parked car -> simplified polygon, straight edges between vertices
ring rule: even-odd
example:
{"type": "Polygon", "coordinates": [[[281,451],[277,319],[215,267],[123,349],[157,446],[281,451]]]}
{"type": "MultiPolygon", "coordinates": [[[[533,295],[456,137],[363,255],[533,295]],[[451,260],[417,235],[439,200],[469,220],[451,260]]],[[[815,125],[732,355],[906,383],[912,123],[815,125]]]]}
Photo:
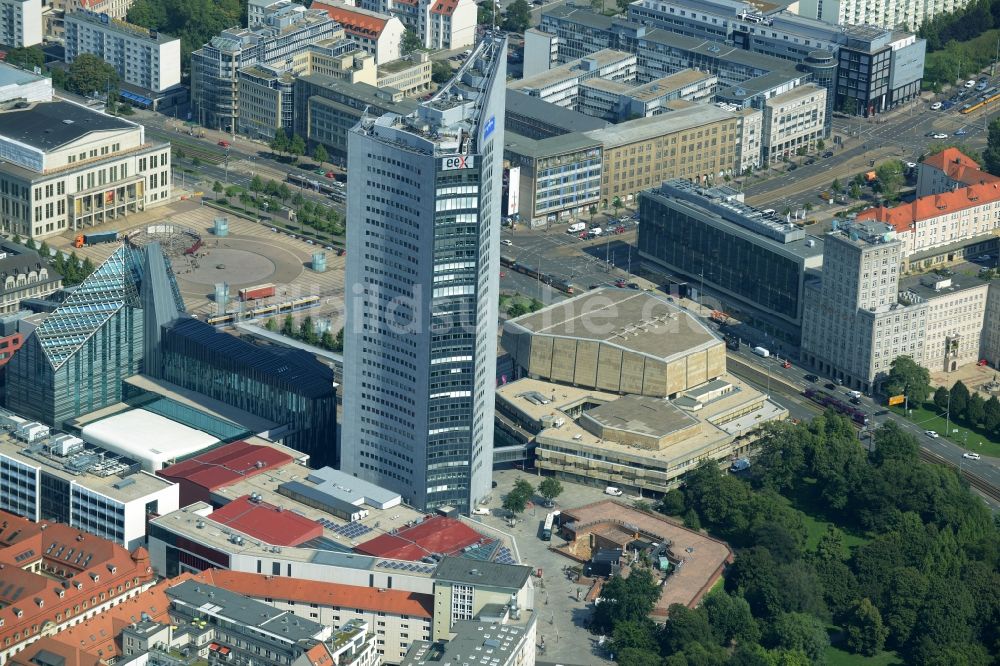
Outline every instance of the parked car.
{"type": "Polygon", "coordinates": [[[949,135],[946,133],[939,132],[934,134],[933,133],[932,138],[937,139],[944,139],[948,138],[949,135]]]}
{"type": "Polygon", "coordinates": [[[218,143],[219,146],[224,148],[228,148],[230,147],[230,143],[224,140],[220,140],[218,143]]]}
{"type": "Polygon", "coordinates": [[[817,382],[819,378],[817,375],[813,374],[806,374],[804,377],[805,380],[813,383],[817,382]]]}
{"type": "Polygon", "coordinates": [[[619,497],[624,494],[620,488],[612,486],[607,486],[604,493],[608,495],[619,497]]]}
{"type": "Polygon", "coordinates": [[[982,456],[978,453],[974,452],[963,452],[963,458],[971,460],[980,460],[982,456]]]}
{"type": "Polygon", "coordinates": [[[473,515],[490,515],[490,509],[487,507],[477,507],[472,511],[473,515]]]}
{"type": "Polygon", "coordinates": [[[969,133],[967,129],[963,127],[955,131],[955,135],[958,136],[963,136],[969,133]]]}
{"type": "Polygon", "coordinates": [[[935,102],[930,106],[931,110],[940,110],[943,106],[942,102],[935,102]]]}
{"type": "Polygon", "coordinates": [[[969,89],[973,88],[977,85],[975,80],[969,80],[964,83],[964,88],[969,89]]]}
{"type": "Polygon", "coordinates": [[[823,159],[828,158],[829,158],[833,156],[833,151],[827,151],[822,154],[823,159]]]}
{"type": "Polygon", "coordinates": [[[501,241],[501,245],[508,246],[512,246],[512,241],[508,239],[502,239],[501,241]]]}

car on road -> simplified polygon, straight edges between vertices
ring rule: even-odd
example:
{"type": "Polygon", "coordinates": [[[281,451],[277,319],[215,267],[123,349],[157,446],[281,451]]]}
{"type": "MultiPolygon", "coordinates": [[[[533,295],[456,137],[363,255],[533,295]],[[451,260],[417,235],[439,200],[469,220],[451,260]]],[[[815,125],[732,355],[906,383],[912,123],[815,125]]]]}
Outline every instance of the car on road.
{"type": "Polygon", "coordinates": [[[824,159],[832,157],[834,155],[833,151],[827,151],[822,154],[822,156],[824,159]]]}
{"type": "Polygon", "coordinates": [[[799,167],[794,163],[790,163],[787,169],[788,172],[793,171],[799,167]]]}
{"type": "Polygon", "coordinates": [[[969,80],[964,83],[964,88],[969,89],[970,89],[976,86],[976,81],[974,80],[969,80]]]}
{"type": "Polygon", "coordinates": [[[935,431],[931,430],[927,430],[923,433],[927,436],[933,439],[935,439],[939,438],[939,434],[935,431]]]}
{"type": "Polygon", "coordinates": [[[930,106],[931,110],[940,110],[943,106],[942,102],[935,102],[930,106]]]}
{"type": "Polygon", "coordinates": [[[877,417],[882,416],[888,415],[890,413],[889,410],[881,410],[874,413],[873,416],[877,417]]]}
{"type": "Polygon", "coordinates": [[[955,106],[956,101],[948,100],[942,103],[942,110],[948,110],[955,106]]]}
{"type": "Polygon", "coordinates": [[[836,390],[836,385],[831,382],[829,382],[825,384],[825,388],[829,390],[836,390]]]}
{"type": "Polygon", "coordinates": [[[483,507],[479,506],[472,511],[473,515],[490,515],[490,509],[487,507],[483,507]]]}
{"type": "Polygon", "coordinates": [[[965,128],[961,128],[955,131],[955,136],[963,136],[967,134],[968,134],[968,130],[965,128]]]}
{"type": "Polygon", "coordinates": [[[917,163],[913,162],[906,162],[905,165],[907,169],[914,169],[918,167],[917,163]]]}
{"type": "Polygon", "coordinates": [[[628,289],[638,290],[640,289],[640,285],[638,283],[632,282],[627,284],[628,289]]]}
{"type": "Polygon", "coordinates": [[[933,133],[932,138],[937,139],[944,139],[948,138],[949,135],[946,133],[939,132],[934,134],[933,133]]]}
{"type": "Polygon", "coordinates": [[[624,494],[620,488],[612,486],[605,487],[604,493],[608,495],[619,497],[624,494]]]}
{"type": "Polygon", "coordinates": [[[819,378],[817,375],[813,374],[807,374],[803,376],[805,380],[813,383],[817,382],[819,378]]]}
{"type": "Polygon", "coordinates": [[[623,279],[617,279],[615,282],[615,286],[619,288],[625,288],[627,284],[627,282],[623,279]]]}
{"type": "Polygon", "coordinates": [[[228,148],[230,147],[230,143],[224,140],[220,140],[217,145],[224,148],[228,148]]]}
{"type": "Polygon", "coordinates": [[[511,240],[507,239],[503,239],[502,241],[501,239],[501,245],[508,246],[512,246],[513,244],[511,240]]]}
{"type": "Polygon", "coordinates": [[[971,460],[980,460],[982,456],[978,453],[972,452],[963,452],[963,458],[971,460]]]}

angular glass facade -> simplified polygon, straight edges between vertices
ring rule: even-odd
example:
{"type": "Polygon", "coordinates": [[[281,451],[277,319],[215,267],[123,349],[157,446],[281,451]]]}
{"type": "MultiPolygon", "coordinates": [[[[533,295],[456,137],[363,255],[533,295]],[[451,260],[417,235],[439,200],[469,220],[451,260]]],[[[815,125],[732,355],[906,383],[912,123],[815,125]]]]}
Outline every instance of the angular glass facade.
{"type": "Polygon", "coordinates": [[[289,431],[282,439],[286,445],[310,455],[314,465],[334,465],[338,463],[336,431],[336,391],[332,369],[305,351],[253,345],[193,318],[183,317],[163,327],[161,352],[162,364],[158,370],[151,367],[146,372],[170,382],[288,427],[289,431]]]}
{"type": "Polygon", "coordinates": [[[124,244],[80,285],[26,340],[23,346],[7,366],[6,406],[14,412],[58,428],[68,421],[121,400],[123,379],[141,371],[144,357],[144,328],[150,317],[168,320],[184,309],[165,257],[156,244],[140,249],[124,244]],[[159,263],[153,272],[158,279],[144,280],[149,262],[159,263]],[[144,302],[158,307],[147,307],[144,317],[144,302]]]}

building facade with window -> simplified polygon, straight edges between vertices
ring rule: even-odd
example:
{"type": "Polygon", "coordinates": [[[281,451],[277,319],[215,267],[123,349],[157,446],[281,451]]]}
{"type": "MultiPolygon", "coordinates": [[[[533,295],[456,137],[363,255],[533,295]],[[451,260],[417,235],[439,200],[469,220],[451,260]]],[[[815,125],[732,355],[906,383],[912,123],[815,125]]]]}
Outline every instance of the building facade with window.
{"type": "Polygon", "coordinates": [[[499,258],[507,39],[488,32],[449,83],[409,115],[368,116],[349,134],[348,211],[350,244],[363,250],[348,255],[346,282],[364,289],[364,298],[348,297],[344,360],[344,409],[342,470],[401,494],[406,502],[421,509],[450,505],[467,512],[491,491],[491,482],[499,258]]]}
{"type": "Polygon", "coordinates": [[[0,0],[0,43],[15,48],[20,48],[40,44],[43,40],[43,8],[41,0],[0,0]]]}
{"type": "Polygon", "coordinates": [[[38,102],[25,108],[0,111],[0,224],[0,229],[7,234],[36,239],[86,228],[124,217],[169,201],[171,193],[170,144],[147,141],[142,125],[98,112],[72,102],[71,101],[38,102]]]}

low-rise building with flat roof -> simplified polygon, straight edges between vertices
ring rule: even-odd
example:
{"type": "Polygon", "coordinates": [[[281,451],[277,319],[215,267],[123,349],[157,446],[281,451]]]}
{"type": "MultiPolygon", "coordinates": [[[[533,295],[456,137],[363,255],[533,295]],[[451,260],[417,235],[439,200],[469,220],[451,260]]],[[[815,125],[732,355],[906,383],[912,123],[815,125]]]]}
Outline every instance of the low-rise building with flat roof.
{"type": "Polygon", "coordinates": [[[461,557],[445,557],[436,568],[434,575],[435,612],[432,637],[434,641],[451,639],[456,636],[459,623],[475,619],[485,612],[494,612],[500,610],[504,614],[510,612],[514,615],[526,613],[534,608],[534,588],[531,578],[533,568],[526,566],[475,561],[461,557]]]}
{"type": "Polygon", "coordinates": [[[797,346],[800,342],[807,272],[818,270],[823,264],[823,242],[769,210],[753,208],[743,203],[743,194],[729,187],[702,188],[674,179],[642,193],[638,204],[642,221],[638,234],[638,251],[647,270],[685,278],[715,298],[722,308],[782,343],[797,346]]]}
{"type": "Polygon", "coordinates": [[[661,296],[651,292],[610,288],[599,288],[504,323],[502,344],[525,374],[531,377],[606,391],[661,397],[672,396],[725,374],[725,344],[699,320],[661,296]]]}
{"type": "MultiPolygon", "coordinates": [[[[86,446],[82,439],[63,433],[52,433],[45,427],[42,436],[29,442],[5,429],[0,435],[0,471],[4,480],[0,484],[0,509],[25,517],[33,521],[54,520],[91,533],[128,548],[135,548],[145,542],[148,515],[175,511],[179,505],[179,486],[141,470],[136,461],[104,449],[86,446]]],[[[5,411],[0,418],[9,428],[25,420],[5,411]]]]}
{"type": "Polygon", "coordinates": [[[536,613],[522,610],[514,619],[508,611],[503,618],[464,620],[455,623],[453,629],[454,635],[448,640],[414,642],[401,662],[401,666],[435,666],[440,663],[460,663],[470,666],[531,666],[535,665],[536,643],[536,613]]]}
{"type": "Polygon", "coordinates": [[[508,90],[516,90],[558,106],[586,112],[586,110],[579,108],[580,87],[585,81],[600,80],[625,83],[634,82],[636,77],[636,55],[610,49],[604,49],[593,53],[581,59],[563,64],[531,77],[527,77],[508,83],[508,90]]]}
{"type": "Polygon", "coordinates": [[[416,95],[429,90],[432,84],[432,62],[428,54],[423,51],[415,51],[406,57],[387,63],[378,66],[375,87],[380,88],[393,88],[400,91],[405,95],[416,95]]]}
{"type": "Polygon", "coordinates": [[[687,69],[640,84],[597,78],[586,80],[580,84],[576,109],[583,113],[616,122],[662,114],[671,111],[668,102],[683,100],[694,102],[709,102],[714,98],[718,77],[713,74],[692,69],[687,69]]]}
{"type": "Polygon", "coordinates": [[[47,102],[52,100],[52,83],[49,77],[27,71],[4,62],[0,62],[0,103],[21,100],[28,102],[47,102]]]}

